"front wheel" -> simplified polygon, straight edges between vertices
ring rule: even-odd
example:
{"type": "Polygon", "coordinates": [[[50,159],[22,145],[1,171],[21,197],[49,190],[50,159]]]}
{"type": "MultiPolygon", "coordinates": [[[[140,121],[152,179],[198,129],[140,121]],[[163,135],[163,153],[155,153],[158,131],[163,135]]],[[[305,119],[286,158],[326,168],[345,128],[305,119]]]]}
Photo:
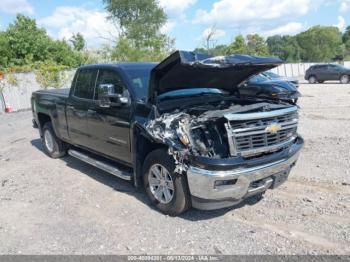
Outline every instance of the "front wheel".
{"type": "Polygon", "coordinates": [[[45,123],[42,129],[42,137],[43,145],[45,153],[51,157],[52,158],[58,158],[63,156],[67,154],[67,149],[65,143],[59,139],[56,135],[52,126],[51,122],[45,123]]]}
{"type": "Polygon", "coordinates": [[[343,75],[340,79],[340,83],[343,84],[345,84],[349,83],[349,76],[347,75],[343,75]]]}
{"type": "Polygon", "coordinates": [[[162,213],[173,216],[179,215],[188,209],[191,205],[190,195],[185,174],[179,174],[175,172],[175,163],[173,158],[163,149],[159,149],[150,153],[145,160],[143,170],[143,181],[146,192],[151,201],[162,213]]]}

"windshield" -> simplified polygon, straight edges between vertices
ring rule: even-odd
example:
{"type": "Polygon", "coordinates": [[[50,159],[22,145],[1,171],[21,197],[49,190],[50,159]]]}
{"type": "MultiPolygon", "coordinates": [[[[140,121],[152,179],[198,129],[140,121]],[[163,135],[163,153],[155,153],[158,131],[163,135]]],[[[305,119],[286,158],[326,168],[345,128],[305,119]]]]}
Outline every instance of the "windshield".
{"type": "Polygon", "coordinates": [[[151,65],[144,65],[136,67],[125,68],[124,70],[128,76],[131,82],[133,90],[135,91],[136,96],[137,100],[139,100],[146,101],[146,100],[148,93],[149,84],[150,78],[150,73],[154,66],[154,65],[149,64],[151,65]]]}
{"type": "Polygon", "coordinates": [[[264,72],[264,75],[268,76],[266,77],[275,78],[280,78],[280,76],[279,75],[272,72],[267,71],[269,72],[264,72]]]}
{"type": "Polygon", "coordinates": [[[247,81],[250,83],[259,83],[264,82],[269,80],[268,78],[260,74],[258,75],[256,75],[252,77],[247,81]]]}
{"type": "Polygon", "coordinates": [[[182,89],[171,91],[170,91],[159,96],[158,95],[158,99],[163,100],[161,99],[171,98],[186,97],[202,95],[207,94],[227,94],[229,93],[222,90],[214,88],[191,88],[189,89],[182,89]]]}

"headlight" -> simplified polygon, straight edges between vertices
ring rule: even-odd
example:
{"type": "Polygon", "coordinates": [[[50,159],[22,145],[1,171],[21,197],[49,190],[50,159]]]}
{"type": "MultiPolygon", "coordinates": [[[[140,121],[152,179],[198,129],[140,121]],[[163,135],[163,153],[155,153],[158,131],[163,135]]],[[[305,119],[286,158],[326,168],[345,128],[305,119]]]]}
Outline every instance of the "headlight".
{"type": "Polygon", "coordinates": [[[190,144],[190,140],[186,132],[184,131],[182,126],[180,126],[180,127],[176,129],[176,132],[178,137],[182,144],[186,146],[190,144]]]}
{"type": "Polygon", "coordinates": [[[183,134],[184,135],[179,136],[179,139],[182,143],[183,144],[186,146],[190,143],[188,136],[183,134]]]}

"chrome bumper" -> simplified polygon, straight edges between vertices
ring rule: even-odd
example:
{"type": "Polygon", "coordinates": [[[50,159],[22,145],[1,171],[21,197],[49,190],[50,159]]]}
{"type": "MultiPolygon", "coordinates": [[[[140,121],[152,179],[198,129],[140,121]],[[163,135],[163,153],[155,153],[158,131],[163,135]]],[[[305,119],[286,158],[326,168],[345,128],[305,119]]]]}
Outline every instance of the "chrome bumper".
{"type": "Polygon", "coordinates": [[[299,151],[287,159],[283,159],[279,161],[263,165],[250,168],[243,168],[226,171],[211,171],[191,166],[187,172],[188,183],[191,195],[196,199],[200,199],[217,202],[222,202],[222,204],[214,204],[212,208],[200,207],[202,206],[197,204],[193,206],[202,209],[213,209],[225,207],[239,202],[245,198],[265,191],[270,188],[273,182],[272,176],[283,172],[288,173],[299,157],[299,151]],[[214,183],[221,184],[215,181],[231,181],[231,184],[217,185],[214,183]],[[252,184],[257,181],[259,181],[258,185],[253,187],[252,184]]]}

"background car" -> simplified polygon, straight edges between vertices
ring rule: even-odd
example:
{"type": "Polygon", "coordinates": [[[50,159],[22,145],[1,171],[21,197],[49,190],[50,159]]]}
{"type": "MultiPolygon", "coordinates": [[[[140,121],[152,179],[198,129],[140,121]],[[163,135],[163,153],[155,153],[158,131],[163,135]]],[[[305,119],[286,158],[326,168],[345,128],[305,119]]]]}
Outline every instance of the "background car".
{"type": "Polygon", "coordinates": [[[309,68],[306,72],[305,76],[305,80],[308,80],[310,84],[321,83],[325,81],[332,80],[339,80],[341,84],[345,84],[349,83],[350,77],[350,69],[338,64],[317,64],[319,65],[314,65],[309,68]]]}
{"type": "Polygon", "coordinates": [[[289,82],[293,84],[298,88],[299,86],[299,82],[297,78],[291,77],[281,76],[277,74],[270,71],[266,71],[261,74],[271,80],[278,80],[285,81],[289,82]]]}
{"type": "Polygon", "coordinates": [[[242,84],[241,88],[239,88],[239,94],[243,96],[255,96],[257,97],[273,99],[289,101],[296,103],[301,94],[297,89],[295,85],[290,82],[286,81],[278,80],[273,80],[267,77],[262,74],[259,74],[252,77],[242,84]]]}

